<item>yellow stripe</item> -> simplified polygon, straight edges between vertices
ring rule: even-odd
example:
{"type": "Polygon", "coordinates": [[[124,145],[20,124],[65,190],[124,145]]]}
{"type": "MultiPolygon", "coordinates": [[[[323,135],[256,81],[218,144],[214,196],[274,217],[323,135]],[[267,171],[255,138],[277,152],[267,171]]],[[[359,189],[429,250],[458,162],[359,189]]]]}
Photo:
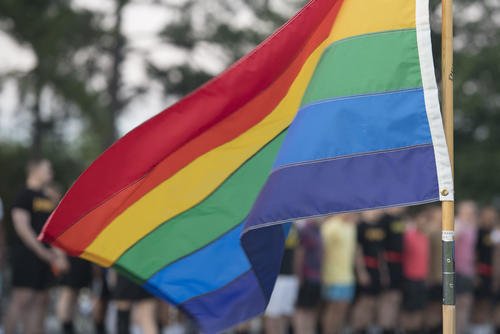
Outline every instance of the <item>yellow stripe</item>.
{"type": "Polygon", "coordinates": [[[274,111],[258,124],[235,139],[215,149],[196,159],[183,169],[156,187],[127,209],[102,231],[81,256],[103,266],[110,266],[132,245],[165,221],[191,208],[203,200],[251,156],[289,125],[299,108],[304,93],[325,47],[340,39],[366,33],[415,27],[415,0],[345,0],[330,36],[311,54],[286,95],[274,111]]]}
{"type": "Polygon", "coordinates": [[[344,0],[342,7],[337,17],[332,33],[332,38],[334,41],[348,37],[370,33],[393,30],[412,28],[416,28],[416,2],[421,0],[344,0]]]}

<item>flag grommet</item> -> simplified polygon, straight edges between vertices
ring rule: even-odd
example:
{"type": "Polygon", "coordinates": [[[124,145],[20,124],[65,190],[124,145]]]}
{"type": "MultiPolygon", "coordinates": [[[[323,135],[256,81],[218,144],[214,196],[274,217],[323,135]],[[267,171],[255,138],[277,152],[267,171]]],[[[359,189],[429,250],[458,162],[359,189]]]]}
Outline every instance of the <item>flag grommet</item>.
{"type": "Polygon", "coordinates": [[[444,196],[448,196],[449,195],[449,191],[447,189],[443,189],[441,192],[441,195],[444,196]]]}

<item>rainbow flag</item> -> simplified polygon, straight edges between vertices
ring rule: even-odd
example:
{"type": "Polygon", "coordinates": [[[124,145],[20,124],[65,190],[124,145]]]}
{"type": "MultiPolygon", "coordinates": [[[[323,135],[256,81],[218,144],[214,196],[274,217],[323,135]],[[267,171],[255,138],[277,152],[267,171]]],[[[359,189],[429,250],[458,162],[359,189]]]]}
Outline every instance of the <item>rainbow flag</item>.
{"type": "Polygon", "coordinates": [[[289,221],[335,213],[414,204],[453,199],[452,177],[442,124],[431,49],[428,0],[312,0],[285,25],[246,57],[209,83],[124,136],[95,161],[78,179],[45,226],[41,239],[105,267],[112,266],[127,274],[148,290],[182,309],[207,333],[217,332],[261,313],[268,303],[279,268],[289,221]]]}

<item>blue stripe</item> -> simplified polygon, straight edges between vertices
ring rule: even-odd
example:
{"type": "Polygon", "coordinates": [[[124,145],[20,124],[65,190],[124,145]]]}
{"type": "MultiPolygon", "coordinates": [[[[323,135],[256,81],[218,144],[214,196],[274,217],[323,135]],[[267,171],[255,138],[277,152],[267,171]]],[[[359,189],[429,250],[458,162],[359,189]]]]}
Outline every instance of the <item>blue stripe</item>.
{"type": "Polygon", "coordinates": [[[229,284],[214,292],[190,300],[179,306],[191,316],[197,319],[199,326],[203,333],[218,333],[243,321],[258,315],[264,310],[267,304],[262,294],[262,292],[253,271],[250,270],[229,284]]]}
{"type": "Polygon", "coordinates": [[[274,166],[277,167],[306,161],[317,160],[366,152],[372,152],[431,143],[432,141],[426,113],[424,97],[422,89],[415,89],[388,93],[350,97],[323,101],[306,106],[301,109],[290,127],[274,166]]]}
{"type": "Polygon", "coordinates": [[[218,289],[226,285],[237,277],[250,269],[250,264],[240,244],[240,235],[244,224],[240,224],[240,226],[232,230],[221,238],[204,248],[166,267],[151,277],[144,285],[145,288],[156,293],[161,292],[163,298],[170,301],[175,304],[179,304],[194,297],[205,294],[218,289]]]}
{"type": "Polygon", "coordinates": [[[436,167],[433,146],[427,145],[412,148],[347,157],[282,168],[272,173],[256,202],[248,218],[246,229],[265,224],[333,213],[426,202],[438,200],[439,196],[436,167]]]}

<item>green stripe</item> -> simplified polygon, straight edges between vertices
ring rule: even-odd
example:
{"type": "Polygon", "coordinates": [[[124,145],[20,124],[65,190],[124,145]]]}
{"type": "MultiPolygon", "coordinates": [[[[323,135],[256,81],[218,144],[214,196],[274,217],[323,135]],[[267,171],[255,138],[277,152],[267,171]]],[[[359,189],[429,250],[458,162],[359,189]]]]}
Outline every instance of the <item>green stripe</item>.
{"type": "Polygon", "coordinates": [[[271,170],[272,165],[286,133],[282,133],[263,148],[243,165],[233,174],[213,193],[197,206],[168,221],[142,239],[120,257],[115,265],[131,272],[137,279],[145,281],[159,270],[178,259],[191,253],[213,241],[243,221],[253,205],[271,170]]]}
{"type": "Polygon", "coordinates": [[[324,52],[303,99],[302,105],[334,97],[348,96],[413,88],[417,88],[422,86],[416,33],[416,29],[409,29],[362,35],[335,42],[324,52]]]}

